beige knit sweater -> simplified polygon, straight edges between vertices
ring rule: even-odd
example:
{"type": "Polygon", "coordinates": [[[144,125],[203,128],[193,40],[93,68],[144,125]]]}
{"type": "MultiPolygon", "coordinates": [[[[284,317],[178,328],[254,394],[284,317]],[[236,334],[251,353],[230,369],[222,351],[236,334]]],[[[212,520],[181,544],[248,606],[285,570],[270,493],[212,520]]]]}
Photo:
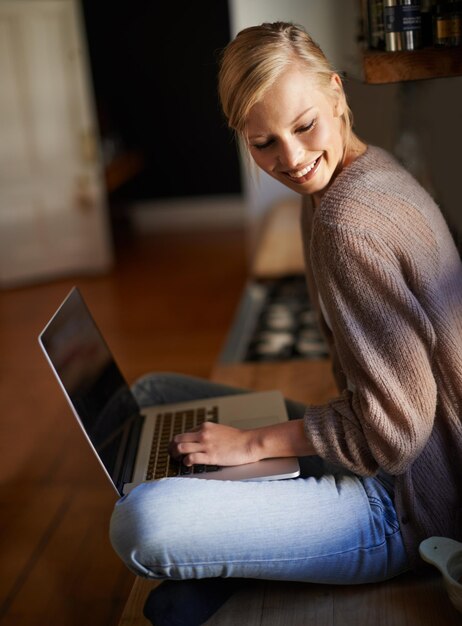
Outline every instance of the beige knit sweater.
{"type": "Polygon", "coordinates": [[[308,267],[308,281],[314,301],[322,304],[341,396],[322,406],[307,406],[305,418],[305,433],[320,456],[343,466],[362,476],[373,475],[380,469],[395,476],[395,502],[407,551],[414,566],[419,566],[418,545],[427,536],[440,535],[462,540],[462,267],[456,247],[439,209],[427,193],[390,155],[377,147],[369,147],[365,153],[340,173],[325,194],[319,207],[313,210],[305,202],[302,212],[302,224],[308,267]]]}

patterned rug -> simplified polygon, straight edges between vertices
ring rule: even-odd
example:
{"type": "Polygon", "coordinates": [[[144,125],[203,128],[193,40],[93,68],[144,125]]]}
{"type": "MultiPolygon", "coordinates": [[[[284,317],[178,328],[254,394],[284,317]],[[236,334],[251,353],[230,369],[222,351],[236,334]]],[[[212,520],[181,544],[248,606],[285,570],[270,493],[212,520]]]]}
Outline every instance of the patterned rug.
{"type": "Polygon", "coordinates": [[[222,363],[288,360],[293,359],[314,359],[327,358],[328,354],[327,344],[316,326],[316,316],[309,299],[304,275],[286,275],[275,280],[253,281],[248,284],[240,303],[236,316],[220,359],[222,363]]]}
{"type": "Polygon", "coordinates": [[[316,314],[311,305],[303,275],[291,275],[263,283],[266,293],[252,333],[249,339],[248,345],[243,361],[269,361],[293,359],[313,359],[326,358],[328,354],[327,346],[325,341],[318,329],[316,321],[316,314]]]}

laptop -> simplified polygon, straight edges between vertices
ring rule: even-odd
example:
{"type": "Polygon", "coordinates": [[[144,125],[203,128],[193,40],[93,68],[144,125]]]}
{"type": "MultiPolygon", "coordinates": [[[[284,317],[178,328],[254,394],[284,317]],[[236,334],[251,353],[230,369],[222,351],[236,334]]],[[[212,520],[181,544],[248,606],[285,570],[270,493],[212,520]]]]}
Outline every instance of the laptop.
{"type": "Polygon", "coordinates": [[[168,445],[174,435],[191,429],[208,419],[240,428],[254,428],[288,420],[282,393],[278,391],[254,392],[165,405],[140,408],[130,388],[118,367],[79,290],[74,287],[39,336],[39,342],[56,377],[87,440],[118,495],[124,495],[143,482],[173,476],[178,476],[220,480],[272,480],[298,477],[300,470],[298,460],[294,458],[265,459],[254,463],[236,466],[195,466],[188,468],[168,455],[168,445]]]}

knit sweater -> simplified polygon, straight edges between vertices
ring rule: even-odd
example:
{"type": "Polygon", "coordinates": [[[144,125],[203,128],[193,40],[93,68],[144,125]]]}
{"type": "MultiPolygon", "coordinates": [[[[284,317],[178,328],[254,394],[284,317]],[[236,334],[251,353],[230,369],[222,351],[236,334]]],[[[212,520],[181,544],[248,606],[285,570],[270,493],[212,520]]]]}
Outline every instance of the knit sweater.
{"type": "Polygon", "coordinates": [[[328,334],[340,395],[325,405],[306,407],[305,432],[318,455],[343,466],[361,476],[375,475],[379,470],[395,476],[395,504],[406,549],[412,565],[417,568],[423,564],[418,555],[418,544],[427,537],[435,535],[462,539],[462,267],[459,255],[442,214],[427,192],[386,151],[370,146],[365,153],[343,169],[325,193],[319,206],[313,210],[305,202],[302,212],[302,225],[310,291],[314,301],[322,304],[325,330],[328,334]]]}

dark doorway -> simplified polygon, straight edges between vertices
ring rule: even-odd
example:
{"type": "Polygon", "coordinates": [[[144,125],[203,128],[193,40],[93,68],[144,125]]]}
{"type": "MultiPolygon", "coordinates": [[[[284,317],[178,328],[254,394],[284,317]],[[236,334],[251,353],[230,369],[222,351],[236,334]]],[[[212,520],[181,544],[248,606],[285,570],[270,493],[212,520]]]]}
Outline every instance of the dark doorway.
{"type": "Polygon", "coordinates": [[[139,173],[116,192],[126,198],[134,200],[157,198],[240,193],[241,189],[237,151],[220,110],[217,93],[217,76],[219,52],[230,39],[228,7],[225,0],[206,0],[199,2],[179,0],[172,4],[153,0],[127,0],[105,3],[83,0],[82,4],[102,138],[110,139],[119,149],[133,151],[142,155],[143,165],[139,173]]]}

